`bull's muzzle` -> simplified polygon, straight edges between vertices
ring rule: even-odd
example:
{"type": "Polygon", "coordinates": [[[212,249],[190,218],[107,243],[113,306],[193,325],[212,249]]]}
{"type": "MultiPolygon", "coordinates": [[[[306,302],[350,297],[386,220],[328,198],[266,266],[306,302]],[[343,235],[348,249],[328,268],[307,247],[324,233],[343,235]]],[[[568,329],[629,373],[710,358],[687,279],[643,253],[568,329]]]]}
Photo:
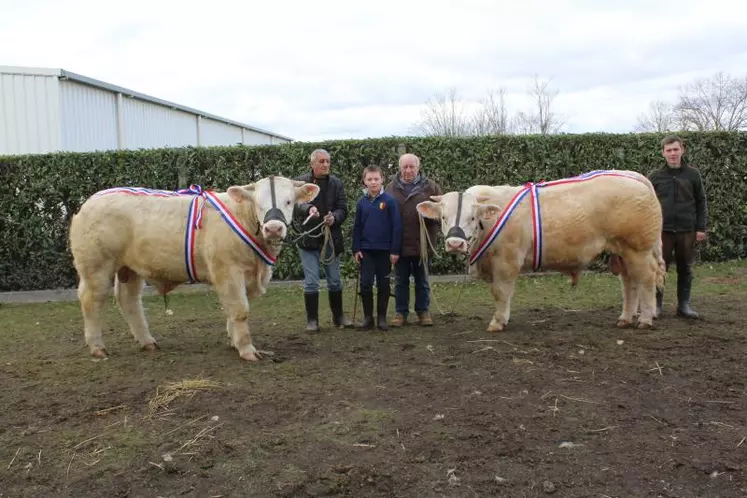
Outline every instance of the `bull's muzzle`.
{"type": "Polygon", "coordinates": [[[280,209],[276,208],[271,208],[265,215],[262,228],[264,233],[263,234],[265,238],[277,240],[283,240],[287,233],[287,223],[284,215],[280,209]]]}
{"type": "Polygon", "coordinates": [[[466,235],[461,227],[454,226],[447,232],[445,244],[447,253],[467,253],[467,239],[466,235]]]}
{"type": "Polygon", "coordinates": [[[263,235],[265,239],[275,241],[284,239],[287,233],[287,229],[286,225],[281,222],[277,220],[272,220],[262,225],[263,235]]]}

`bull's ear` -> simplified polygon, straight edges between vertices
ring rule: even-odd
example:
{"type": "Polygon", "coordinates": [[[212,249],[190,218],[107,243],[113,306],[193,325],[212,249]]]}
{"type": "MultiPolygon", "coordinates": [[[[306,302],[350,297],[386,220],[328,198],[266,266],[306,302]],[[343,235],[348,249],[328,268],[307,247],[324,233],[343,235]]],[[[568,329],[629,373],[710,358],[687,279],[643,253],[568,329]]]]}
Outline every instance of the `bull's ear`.
{"type": "Polygon", "coordinates": [[[227,189],[227,192],[234,201],[238,203],[249,201],[253,199],[254,184],[244,186],[232,186],[227,189]]]}
{"type": "Polygon", "coordinates": [[[440,219],[442,210],[441,204],[437,202],[427,201],[423,201],[418,203],[416,207],[417,211],[424,217],[434,219],[440,219]]]}
{"type": "Polygon", "coordinates": [[[308,203],[316,198],[320,191],[320,187],[315,184],[302,182],[302,186],[296,186],[295,188],[296,198],[296,202],[299,204],[308,203]]]}
{"type": "Polygon", "coordinates": [[[502,209],[498,206],[494,204],[479,204],[477,207],[479,216],[483,219],[489,219],[499,215],[502,209]]]}
{"type": "Polygon", "coordinates": [[[485,194],[480,194],[476,196],[476,202],[479,204],[484,204],[488,202],[491,199],[490,196],[484,195],[485,194]]]}
{"type": "Polygon", "coordinates": [[[294,187],[300,187],[308,183],[302,180],[291,180],[292,183],[294,187]]]}
{"type": "Polygon", "coordinates": [[[430,199],[436,202],[441,202],[442,198],[443,200],[443,195],[438,195],[434,196],[430,196],[430,199]]]}

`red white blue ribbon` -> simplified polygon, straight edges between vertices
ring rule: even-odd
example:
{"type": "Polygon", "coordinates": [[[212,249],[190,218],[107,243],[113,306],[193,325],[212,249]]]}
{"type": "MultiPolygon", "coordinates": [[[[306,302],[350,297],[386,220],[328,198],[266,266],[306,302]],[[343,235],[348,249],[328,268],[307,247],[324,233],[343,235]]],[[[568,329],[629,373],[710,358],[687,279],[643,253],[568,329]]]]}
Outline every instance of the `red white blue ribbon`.
{"type": "Polygon", "coordinates": [[[211,205],[220,213],[224,220],[241,239],[267,264],[271,266],[276,263],[277,258],[262,248],[259,243],[241,224],[233,215],[224,203],[213,192],[207,191],[204,194],[211,205]]]}
{"type": "Polygon", "coordinates": [[[204,190],[198,185],[190,185],[190,188],[172,191],[134,187],[116,187],[97,192],[92,197],[118,193],[130,195],[141,195],[161,197],[176,197],[188,195],[194,196],[189,205],[185,236],[185,246],[184,253],[186,269],[190,282],[199,282],[196,270],[195,261],[195,248],[196,232],[202,225],[202,215],[206,200],[214,207],[229,226],[265,263],[272,266],[276,264],[277,258],[261,247],[259,243],[241,224],[230,211],[226,205],[213,192],[204,190]]]}
{"type": "Polygon", "coordinates": [[[523,188],[516,193],[501,214],[489,232],[487,237],[481,242],[476,250],[470,257],[469,265],[473,265],[487,250],[505,226],[511,215],[523,199],[529,194],[532,204],[533,250],[533,270],[539,270],[542,264],[543,244],[541,213],[539,198],[539,189],[547,187],[573,183],[579,183],[603,176],[614,176],[632,179],[643,183],[642,178],[621,171],[607,170],[596,170],[573,177],[546,182],[542,181],[536,184],[531,182],[526,183],[523,188]]]}

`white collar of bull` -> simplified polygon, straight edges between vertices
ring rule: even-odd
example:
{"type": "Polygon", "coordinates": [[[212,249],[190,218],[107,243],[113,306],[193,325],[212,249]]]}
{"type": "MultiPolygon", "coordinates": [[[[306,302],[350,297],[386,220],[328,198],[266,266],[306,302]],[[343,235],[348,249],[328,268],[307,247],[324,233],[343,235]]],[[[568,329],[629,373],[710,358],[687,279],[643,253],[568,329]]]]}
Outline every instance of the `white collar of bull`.
{"type": "MultiPolygon", "coordinates": [[[[642,182],[641,178],[630,175],[620,171],[608,170],[596,170],[573,177],[546,182],[542,181],[538,183],[527,182],[522,189],[517,192],[500,215],[486,237],[480,243],[477,249],[470,257],[469,265],[473,265],[487,250],[505,226],[511,215],[523,199],[529,193],[532,203],[533,251],[533,271],[540,270],[542,263],[543,243],[540,205],[539,200],[539,188],[554,186],[572,183],[579,183],[592,180],[601,176],[614,176],[627,178],[642,182]]],[[[461,210],[461,193],[460,193],[458,214],[461,210]]]]}
{"type": "MultiPolygon", "coordinates": [[[[133,195],[144,195],[160,197],[173,197],[187,195],[194,195],[189,207],[185,237],[185,262],[188,276],[192,282],[198,281],[194,261],[194,249],[196,230],[201,227],[202,211],[206,199],[219,212],[224,220],[239,237],[267,264],[271,266],[276,263],[277,258],[261,247],[259,243],[241,224],[233,215],[227,207],[213,192],[204,190],[198,185],[190,185],[190,188],[172,191],[134,187],[116,187],[97,192],[93,197],[109,194],[118,193],[133,195]],[[198,205],[199,199],[203,200],[202,205],[198,205]]],[[[277,209],[275,204],[274,181],[271,180],[271,187],[273,208],[277,209]]],[[[279,219],[285,223],[284,217],[280,218],[273,218],[269,217],[272,208],[265,217],[266,220],[273,219],[279,219]]]]}

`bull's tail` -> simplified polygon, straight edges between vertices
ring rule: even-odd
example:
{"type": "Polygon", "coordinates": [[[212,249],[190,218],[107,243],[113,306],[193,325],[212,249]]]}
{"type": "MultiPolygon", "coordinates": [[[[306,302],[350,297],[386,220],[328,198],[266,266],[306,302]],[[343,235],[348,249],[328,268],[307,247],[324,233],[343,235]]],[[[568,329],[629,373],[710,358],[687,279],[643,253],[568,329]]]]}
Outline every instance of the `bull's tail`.
{"type": "Polygon", "coordinates": [[[657,241],[657,242],[654,246],[653,251],[653,255],[656,260],[657,269],[656,270],[656,288],[661,291],[664,289],[666,280],[666,265],[663,257],[662,241],[661,237],[657,241]]]}

